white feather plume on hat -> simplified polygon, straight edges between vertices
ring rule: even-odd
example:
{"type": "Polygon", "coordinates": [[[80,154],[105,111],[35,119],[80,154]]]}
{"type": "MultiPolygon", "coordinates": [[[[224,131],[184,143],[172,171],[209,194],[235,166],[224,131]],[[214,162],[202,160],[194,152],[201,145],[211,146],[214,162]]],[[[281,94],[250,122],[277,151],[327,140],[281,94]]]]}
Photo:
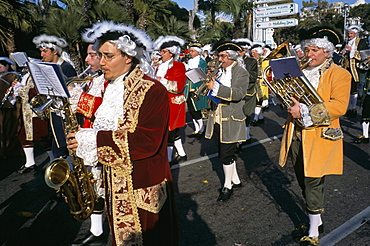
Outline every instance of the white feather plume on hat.
{"type": "Polygon", "coordinates": [[[62,49],[66,47],[67,45],[67,43],[65,39],[54,36],[43,34],[39,36],[38,36],[33,39],[33,42],[36,46],[38,48],[42,47],[43,48],[53,48],[53,49],[58,51],[59,55],[60,54],[62,53],[62,49]]]}
{"type": "Polygon", "coordinates": [[[236,43],[243,48],[247,48],[248,49],[252,46],[253,42],[250,39],[246,38],[237,38],[239,39],[234,39],[231,41],[236,43]]]}
{"type": "Polygon", "coordinates": [[[351,31],[355,33],[358,33],[363,31],[363,29],[358,25],[352,25],[347,27],[346,26],[346,31],[351,31]]]}
{"type": "Polygon", "coordinates": [[[168,47],[175,46],[171,44],[175,44],[175,45],[176,46],[180,46],[184,45],[185,41],[182,39],[176,36],[159,36],[154,42],[154,46],[155,50],[160,50],[161,46],[166,44],[164,43],[166,43],[170,44],[170,45],[166,47],[166,48],[168,47]],[[178,43],[176,44],[174,43],[178,43]]]}
{"type": "Polygon", "coordinates": [[[123,24],[115,23],[111,21],[104,21],[93,24],[92,28],[87,29],[87,31],[82,34],[82,38],[89,43],[94,43],[105,34],[110,33],[118,32],[116,33],[122,33],[122,36],[128,35],[131,39],[137,46],[142,46],[145,50],[149,52],[153,50],[152,41],[150,37],[143,31],[135,28],[131,26],[127,26],[123,24]]]}

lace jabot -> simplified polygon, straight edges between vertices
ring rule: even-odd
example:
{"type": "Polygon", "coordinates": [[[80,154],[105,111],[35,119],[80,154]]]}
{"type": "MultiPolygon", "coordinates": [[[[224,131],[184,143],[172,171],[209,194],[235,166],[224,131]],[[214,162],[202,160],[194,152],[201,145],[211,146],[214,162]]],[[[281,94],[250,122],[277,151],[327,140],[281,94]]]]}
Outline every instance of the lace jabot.
{"type": "Polygon", "coordinates": [[[125,88],[124,87],[124,77],[127,75],[125,74],[115,79],[115,80],[107,86],[102,102],[95,115],[96,118],[94,122],[93,129],[88,129],[84,128],[79,131],[76,135],[76,139],[79,143],[76,154],[80,157],[84,159],[85,165],[90,165],[92,166],[96,164],[98,160],[97,151],[97,146],[96,137],[99,130],[104,130],[113,131],[117,130],[118,126],[118,119],[123,119],[123,104],[124,102],[123,97],[125,88]]]}

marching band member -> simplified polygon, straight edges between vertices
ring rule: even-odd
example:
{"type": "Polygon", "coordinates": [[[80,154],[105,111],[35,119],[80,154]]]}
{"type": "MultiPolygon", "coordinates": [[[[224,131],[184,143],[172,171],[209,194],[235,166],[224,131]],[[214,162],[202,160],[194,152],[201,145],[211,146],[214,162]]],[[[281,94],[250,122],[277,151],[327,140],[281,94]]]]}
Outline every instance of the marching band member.
{"type": "MultiPolygon", "coordinates": [[[[247,93],[244,99],[245,103],[243,107],[243,111],[247,118],[245,122],[246,122],[246,143],[250,143],[251,141],[250,131],[250,127],[252,120],[252,116],[256,106],[256,82],[258,75],[258,63],[256,59],[252,57],[249,57],[248,53],[252,43],[252,41],[246,38],[241,38],[232,40],[241,47],[243,51],[238,51],[239,54],[243,59],[246,69],[249,73],[249,83],[247,93]]],[[[238,147],[240,150],[243,144],[243,143],[240,143],[238,147]]]]}
{"type": "Polygon", "coordinates": [[[360,26],[356,25],[352,25],[346,28],[348,37],[348,41],[343,45],[344,49],[341,52],[344,57],[342,63],[342,67],[346,69],[350,72],[352,76],[350,102],[349,100],[348,110],[346,115],[349,117],[355,117],[357,114],[356,105],[357,107],[357,100],[359,92],[362,93],[363,88],[366,78],[366,71],[362,71],[357,68],[357,64],[361,59],[359,52],[359,50],[363,50],[367,49],[367,42],[364,40],[358,37],[359,33],[364,30],[360,26]]]}
{"type": "MultiPolygon", "coordinates": [[[[194,125],[194,131],[187,137],[199,137],[203,134],[204,128],[201,110],[208,106],[208,97],[206,96],[198,95],[196,101],[193,96],[195,91],[197,91],[199,87],[203,84],[202,80],[195,84],[188,78],[184,93],[185,95],[187,104],[187,108],[192,118],[194,125]]],[[[189,53],[191,58],[187,61],[186,68],[188,70],[196,68],[201,68],[206,74],[207,65],[206,61],[201,57],[202,52],[202,48],[201,44],[196,43],[189,44],[189,53]]]]}
{"type": "Polygon", "coordinates": [[[268,87],[264,82],[262,77],[262,73],[267,66],[268,66],[269,62],[268,60],[264,60],[263,53],[263,47],[260,43],[255,43],[251,48],[251,55],[257,60],[258,64],[258,75],[256,87],[257,91],[256,95],[257,101],[256,106],[254,112],[254,117],[252,122],[251,123],[252,126],[257,126],[258,123],[262,123],[264,122],[264,118],[263,113],[262,111],[263,107],[268,107],[268,98],[269,96],[268,87]]]}
{"type": "Polygon", "coordinates": [[[83,128],[75,134],[67,134],[69,148],[76,150],[76,154],[84,160],[85,164],[94,165],[98,162],[104,165],[104,184],[106,199],[106,211],[112,233],[112,245],[177,245],[177,235],[176,212],[174,205],[172,178],[167,158],[167,141],[169,108],[167,92],[163,85],[144,73],[154,76],[153,70],[149,63],[150,58],[147,52],[151,51],[152,43],[149,36],[142,31],[126,25],[106,21],[97,23],[82,35],[86,41],[95,43],[93,48],[97,51],[100,57],[100,63],[105,79],[110,81],[103,96],[103,101],[96,113],[93,128],[89,129],[83,128]]]}
{"type": "Polygon", "coordinates": [[[305,199],[309,220],[309,229],[301,234],[301,245],[319,245],[319,228],[322,223],[321,214],[324,209],[324,181],[326,175],[341,175],[343,171],[343,133],[340,126],[340,116],[345,114],[349,98],[351,76],[349,72],[335,64],[332,59],[332,54],[334,50],[334,45],[341,42],[341,35],[328,27],[315,27],[308,30],[301,30],[300,35],[301,43],[306,57],[312,59],[307,68],[303,69],[303,72],[324,102],[310,105],[306,105],[293,98],[294,106],[288,108],[288,116],[281,144],[279,165],[285,166],[289,154],[291,156],[297,179],[305,199]],[[303,127],[297,124],[293,119],[301,119],[303,127]]]}
{"type": "Polygon", "coordinates": [[[233,42],[220,42],[213,46],[218,53],[219,60],[222,68],[219,72],[219,79],[220,83],[216,82],[212,79],[207,85],[208,89],[212,90],[211,95],[220,100],[217,105],[213,104],[211,111],[209,113],[205,137],[209,139],[213,136],[218,147],[219,153],[219,157],[222,163],[225,177],[224,183],[217,200],[224,202],[229,200],[233,192],[233,188],[237,188],[241,187],[241,182],[238,175],[236,165],[236,157],[235,153],[238,142],[244,142],[246,135],[245,121],[246,117],[243,112],[244,98],[248,89],[249,74],[245,67],[241,56],[237,52],[243,49],[233,42]]]}
{"type": "MultiPolygon", "coordinates": [[[[102,101],[103,94],[109,82],[109,81],[104,78],[104,74],[99,75],[101,70],[100,63],[100,59],[97,52],[93,48],[93,44],[89,43],[87,49],[87,55],[84,61],[89,65],[88,74],[89,83],[83,88],[79,88],[78,84],[73,90],[70,99],[74,99],[75,102],[73,103],[76,113],[83,115],[84,119],[83,128],[92,128],[96,112],[102,101]],[[73,92],[74,96],[72,96],[73,92]]],[[[103,233],[103,218],[105,194],[104,189],[102,186],[102,180],[103,176],[102,169],[103,169],[102,164],[96,163],[95,165],[89,166],[88,170],[90,171],[93,176],[93,185],[96,195],[96,199],[93,211],[90,217],[90,233],[83,238],[72,243],[72,246],[77,246],[101,244],[105,241],[103,233]]]]}
{"type": "Polygon", "coordinates": [[[156,72],[156,78],[167,88],[169,100],[170,110],[169,130],[168,149],[168,158],[171,165],[179,163],[188,160],[182,144],[180,133],[180,127],[185,126],[186,119],[184,90],[186,81],[186,76],[185,74],[186,70],[184,64],[177,61],[179,55],[181,50],[180,46],[184,44],[183,40],[174,36],[160,36],[154,43],[155,49],[160,51],[161,58],[161,62],[156,72]],[[174,158],[172,159],[174,146],[176,149],[176,153],[174,158]]]}
{"type": "Polygon", "coordinates": [[[0,156],[5,158],[10,154],[14,154],[13,148],[15,147],[15,143],[17,127],[16,123],[18,118],[18,112],[16,106],[11,103],[8,99],[12,92],[13,83],[19,75],[12,69],[11,65],[16,65],[13,61],[7,57],[0,57],[0,98],[2,99],[0,107],[0,156]]]}

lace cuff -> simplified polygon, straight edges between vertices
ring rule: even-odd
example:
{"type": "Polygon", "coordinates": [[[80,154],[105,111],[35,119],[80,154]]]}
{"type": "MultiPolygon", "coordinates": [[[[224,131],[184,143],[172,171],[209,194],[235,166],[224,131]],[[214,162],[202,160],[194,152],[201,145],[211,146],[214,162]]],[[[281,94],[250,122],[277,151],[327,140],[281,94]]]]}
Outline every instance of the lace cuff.
{"type": "Polygon", "coordinates": [[[77,132],[75,137],[78,143],[78,145],[76,153],[77,156],[84,159],[84,164],[88,166],[92,166],[96,165],[98,161],[97,146],[97,136],[98,130],[94,129],[83,128],[78,132],[77,132]]]}
{"type": "Polygon", "coordinates": [[[300,103],[300,112],[302,117],[303,127],[308,127],[313,125],[313,122],[310,115],[309,109],[308,109],[307,105],[300,103]]]}

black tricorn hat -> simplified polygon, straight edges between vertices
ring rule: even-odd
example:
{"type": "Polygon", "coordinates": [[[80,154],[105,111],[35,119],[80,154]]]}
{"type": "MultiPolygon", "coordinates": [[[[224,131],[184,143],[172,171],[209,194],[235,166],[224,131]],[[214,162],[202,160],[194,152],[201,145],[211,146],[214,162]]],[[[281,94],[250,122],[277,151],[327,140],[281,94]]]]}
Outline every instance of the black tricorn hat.
{"type": "Polygon", "coordinates": [[[229,41],[221,41],[223,42],[218,42],[213,45],[213,50],[217,50],[215,51],[219,52],[227,50],[242,51],[244,50],[237,44],[233,42],[229,41]]]}
{"type": "Polygon", "coordinates": [[[327,37],[330,42],[335,46],[335,45],[343,42],[343,38],[342,35],[331,27],[325,26],[318,26],[312,28],[308,30],[304,29],[300,29],[298,32],[299,34],[299,38],[302,42],[302,40],[317,38],[322,38],[327,37]]]}
{"type": "Polygon", "coordinates": [[[191,43],[190,42],[189,47],[195,47],[202,48],[202,45],[199,43],[191,43]]]}

